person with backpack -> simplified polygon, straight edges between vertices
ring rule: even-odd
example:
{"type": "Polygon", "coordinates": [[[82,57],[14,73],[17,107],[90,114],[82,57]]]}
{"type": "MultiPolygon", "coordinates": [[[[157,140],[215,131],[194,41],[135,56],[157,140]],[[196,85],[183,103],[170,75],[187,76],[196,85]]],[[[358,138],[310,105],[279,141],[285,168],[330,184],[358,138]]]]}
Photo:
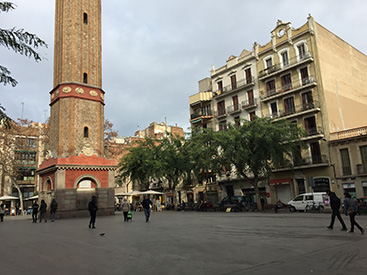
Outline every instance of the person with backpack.
{"type": "Polygon", "coordinates": [[[344,203],[344,211],[345,215],[349,216],[350,220],[351,227],[349,233],[354,233],[354,226],[356,226],[361,232],[363,235],[365,230],[355,221],[355,217],[357,213],[358,209],[358,207],[356,203],[351,201],[351,195],[347,192],[345,192],[344,195],[345,196],[344,203]]]}
{"type": "Polygon", "coordinates": [[[41,203],[39,211],[40,209],[40,221],[41,223],[43,218],[46,224],[47,222],[46,214],[47,212],[47,205],[46,203],[42,198],[41,203]]]}
{"type": "Polygon", "coordinates": [[[333,229],[333,226],[335,221],[335,217],[337,217],[340,222],[342,226],[341,232],[342,231],[347,231],[347,228],[341,216],[339,211],[341,204],[340,200],[336,195],[335,193],[330,191],[331,190],[326,190],[326,192],[330,199],[330,205],[332,209],[331,223],[330,224],[327,228],[331,230],[333,229]]]}
{"type": "Polygon", "coordinates": [[[36,223],[37,222],[37,218],[39,206],[37,200],[35,200],[32,206],[32,221],[33,219],[32,223],[36,223]]]}
{"type": "Polygon", "coordinates": [[[53,198],[50,206],[51,210],[50,212],[51,216],[50,214],[51,218],[51,222],[55,222],[54,221],[56,218],[56,213],[58,205],[55,198],[53,198]]]}

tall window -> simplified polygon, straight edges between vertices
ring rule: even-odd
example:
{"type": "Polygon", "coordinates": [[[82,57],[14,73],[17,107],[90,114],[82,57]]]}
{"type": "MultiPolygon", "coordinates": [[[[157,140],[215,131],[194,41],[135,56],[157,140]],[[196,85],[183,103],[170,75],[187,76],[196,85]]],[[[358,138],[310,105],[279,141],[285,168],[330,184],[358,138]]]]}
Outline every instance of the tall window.
{"type": "Polygon", "coordinates": [[[312,91],[309,91],[302,94],[302,105],[304,110],[310,109],[314,107],[313,100],[312,91]]]}
{"type": "Polygon", "coordinates": [[[302,44],[297,46],[299,55],[299,58],[302,59],[306,58],[306,51],[305,44],[302,44]]]}
{"type": "Polygon", "coordinates": [[[248,105],[254,105],[254,99],[253,90],[249,90],[248,92],[247,90],[248,105]]]}
{"type": "Polygon", "coordinates": [[[309,84],[310,81],[309,80],[308,68],[306,67],[301,69],[300,70],[301,78],[302,82],[302,86],[303,85],[309,84]]]}
{"type": "Polygon", "coordinates": [[[322,162],[322,158],[321,153],[319,142],[313,142],[315,143],[310,143],[311,154],[312,158],[312,163],[315,164],[320,163],[322,162]]]}
{"type": "Polygon", "coordinates": [[[218,115],[221,116],[219,115],[224,115],[226,113],[225,110],[225,102],[223,101],[221,101],[217,103],[218,115]]]}
{"type": "Polygon", "coordinates": [[[271,81],[266,82],[266,86],[267,94],[268,96],[273,94],[274,92],[275,94],[275,80],[271,80],[271,81]]]}
{"type": "Polygon", "coordinates": [[[270,104],[271,116],[273,118],[279,117],[278,116],[278,109],[277,104],[278,103],[274,102],[270,104]]]}
{"type": "Polygon", "coordinates": [[[284,110],[286,115],[290,114],[295,113],[294,97],[293,99],[293,97],[289,97],[284,100],[284,110]]]}
{"type": "Polygon", "coordinates": [[[84,138],[88,138],[89,136],[89,131],[88,127],[84,127],[84,138]]]}
{"type": "Polygon", "coordinates": [[[342,167],[343,175],[351,175],[351,165],[349,155],[348,149],[346,148],[344,149],[340,149],[340,153],[341,157],[342,167]]]}
{"type": "Polygon", "coordinates": [[[283,66],[283,67],[287,67],[289,64],[288,52],[284,51],[286,52],[281,53],[282,60],[283,66]]]}
{"type": "Polygon", "coordinates": [[[255,111],[249,113],[250,119],[250,121],[253,121],[255,118],[255,111]]]}
{"type": "Polygon", "coordinates": [[[305,129],[309,135],[315,135],[317,132],[316,120],[314,116],[303,119],[304,120],[304,125],[305,129]]]}
{"type": "Polygon", "coordinates": [[[251,68],[249,68],[245,70],[246,82],[246,84],[248,84],[252,83],[252,77],[251,68]]]}
{"type": "Polygon", "coordinates": [[[223,87],[222,81],[221,81],[217,82],[217,84],[219,93],[222,93],[223,87]]]}
{"type": "Polygon", "coordinates": [[[239,109],[238,98],[237,94],[236,96],[234,96],[232,97],[233,105],[233,110],[236,111],[239,109]]]}
{"type": "Polygon", "coordinates": [[[304,179],[296,179],[298,188],[298,194],[301,194],[306,193],[305,184],[304,179]]]}
{"type": "Polygon", "coordinates": [[[88,14],[87,13],[83,13],[83,22],[84,24],[88,24],[88,14]]]}
{"type": "Polygon", "coordinates": [[[273,66],[272,63],[272,58],[268,58],[265,62],[266,62],[266,69],[269,71],[272,67],[273,66]]]}
{"type": "Polygon", "coordinates": [[[360,146],[361,159],[362,161],[363,173],[367,173],[367,146],[360,146]]]}
{"type": "Polygon", "coordinates": [[[219,122],[219,131],[223,131],[227,129],[227,123],[224,119],[224,121],[219,122]]]}
{"type": "Polygon", "coordinates": [[[231,84],[232,90],[237,88],[236,75],[233,75],[229,78],[231,78],[231,84]]]}
{"type": "Polygon", "coordinates": [[[291,74],[287,74],[281,77],[282,89],[282,90],[286,91],[291,89],[292,87],[292,85],[291,74]]]}
{"type": "Polygon", "coordinates": [[[87,84],[88,82],[88,77],[87,73],[84,73],[83,76],[83,83],[87,84]]]}

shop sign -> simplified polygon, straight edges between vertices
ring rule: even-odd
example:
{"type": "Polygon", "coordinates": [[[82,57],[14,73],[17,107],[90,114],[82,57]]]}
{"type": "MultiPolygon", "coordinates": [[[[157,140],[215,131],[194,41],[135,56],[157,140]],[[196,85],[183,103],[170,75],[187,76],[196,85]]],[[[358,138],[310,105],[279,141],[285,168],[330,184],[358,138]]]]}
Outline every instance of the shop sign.
{"type": "Polygon", "coordinates": [[[363,181],[362,184],[363,187],[367,187],[367,182],[365,181],[363,181]]]}
{"type": "Polygon", "coordinates": [[[353,183],[346,183],[344,184],[343,185],[343,189],[346,189],[355,188],[355,184],[353,183]]]}
{"type": "Polygon", "coordinates": [[[277,185],[290,184],[291,179],[289,178],[285,178],[287,179],[278,179],[270,180],[270,184],[273,185],[277,185]]]}

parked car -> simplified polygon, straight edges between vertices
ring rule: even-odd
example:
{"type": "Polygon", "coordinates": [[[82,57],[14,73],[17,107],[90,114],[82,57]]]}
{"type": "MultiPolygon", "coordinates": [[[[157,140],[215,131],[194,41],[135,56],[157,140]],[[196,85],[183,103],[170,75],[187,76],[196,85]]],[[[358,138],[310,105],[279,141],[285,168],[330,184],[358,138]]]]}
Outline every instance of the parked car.
{"type": "Polygon", "coordinates": [[[292,207],[294,211],[304,211],[307,209],[314,208],[318,209],[319,212],[321,212],[326,208],[330,208],[330,201],[328,195],[324,192],[317,192],[313,193],[307,193],[301,194],[296,197],[287,203],[292,207]]]}
{"type": "Polygon", "coordinates": [[[230,208],[233,210],[238,208],[239,202],[245,207],[245,202],[246,200],[244,196],[225,196],[219,203],[219,208],[222,210],[227,210],[225,209],[230,208]]]}

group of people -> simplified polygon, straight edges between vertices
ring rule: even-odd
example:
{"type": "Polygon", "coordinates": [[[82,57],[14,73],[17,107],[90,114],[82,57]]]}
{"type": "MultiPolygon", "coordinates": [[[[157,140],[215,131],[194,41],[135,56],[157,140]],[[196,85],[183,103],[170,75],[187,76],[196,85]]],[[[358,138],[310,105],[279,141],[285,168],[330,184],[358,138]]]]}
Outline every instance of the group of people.
{"type": "MultiPolygon", "coordinates": [[[[344,214],[350,217],[350,228],[349,233],[354,233],[354,229],[355,225],[360,231],[362,235],[366,231],[356,222],[355,217],[357,213],[358,209],[357,205],[351,200],[351,196],[348,192],[344,192],[344,214]]],[[[335,219],[335,217],[337,217],[342,226],[342,231],[347,231],[347,228],[340,214],[339,210],[341,206],[341,200],[337,197],[335,193],[330,191],[331,190],[326,191],[330,199],[330,204],[332,211],[331,222],[329,226],[327,228],[331,230],[332,230],[334,225],[335,219]]]]}
{"type": "MultiPolygon", "coordinates": [[[[32,206],[32,221],[33,223],[37,223],[38,213],[39,211],[39,222],[42,222],[43,219],[47,224],[47,203],[46,203],[43,198],[41,201],[41,205],[38,205],[38,202],[36,201],[35,200],[32,206]]],[[[56,213],[58,205],[55,198],[53,198],[51,202],[50,209],[50,214],[51,222],[54,222],[56,218],[56,213]]]]}

